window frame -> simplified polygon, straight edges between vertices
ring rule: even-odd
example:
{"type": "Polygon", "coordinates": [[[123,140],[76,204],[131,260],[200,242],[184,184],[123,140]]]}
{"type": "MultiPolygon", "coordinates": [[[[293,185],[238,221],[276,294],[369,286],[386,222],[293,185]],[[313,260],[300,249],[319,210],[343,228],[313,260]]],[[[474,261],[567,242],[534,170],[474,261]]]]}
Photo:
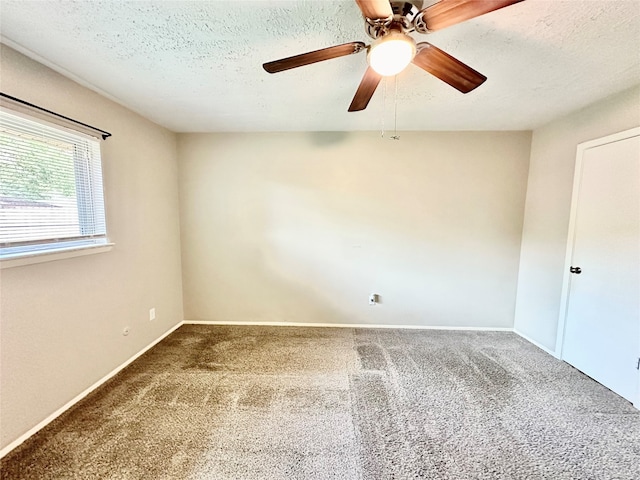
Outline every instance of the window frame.
{"type": "Polygon", "coordinates": [[[80,145],[82,141],[87,141],[87,152],[97,147],[97,165],[88,164],[96,161],[93,155],[88,162],[87,157],[74,154],[73,165],[76,190],[74,196],[78,210],[77,215],[81,236],[57,238],[53,235],[49,238],[37,240],[10,241],[0,243],[0,268],[36,263],[108,251],[114,246],[108,238],[106,203],[104,192],[104,165],[102,155],[102,141],[111,135],[106,132],[49,111],[3,94],[0,100],[0,112],[31,121],[74,137],[79,141],[73,145],[80,145]],[[82,235],[83,230],[87,231],[88,225],[93,222],[95,217],[86,215],[83,211],[86,207],[101,210],[100,222],[104,222],[104,233],[82,235]]]}

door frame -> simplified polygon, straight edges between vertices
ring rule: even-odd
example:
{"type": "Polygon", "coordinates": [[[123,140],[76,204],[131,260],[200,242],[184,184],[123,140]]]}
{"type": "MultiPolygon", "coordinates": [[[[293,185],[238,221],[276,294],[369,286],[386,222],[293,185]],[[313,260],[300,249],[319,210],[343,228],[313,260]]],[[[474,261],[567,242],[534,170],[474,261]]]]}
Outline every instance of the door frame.
{"type": "MultiPolygon", "coordinates": [[[[578,144],[576,156],[568,233],[564,267],[560,307],[555,352],[558,358],[563,359],[563,347],[568,310],[570,289],[572,276],[569,270],[572,260],[575,241],[575,234],[578,200],[580,191],[583,168],[583,154],[589,149],[600,146],[634,137],[640,136],[640,127],[636,127],[631,129],[623,131],[600,138],[588,141],[578,144]]],[[[640,410],[640,369],[638,372],[638,386],[634,406],[640,410]]]]}

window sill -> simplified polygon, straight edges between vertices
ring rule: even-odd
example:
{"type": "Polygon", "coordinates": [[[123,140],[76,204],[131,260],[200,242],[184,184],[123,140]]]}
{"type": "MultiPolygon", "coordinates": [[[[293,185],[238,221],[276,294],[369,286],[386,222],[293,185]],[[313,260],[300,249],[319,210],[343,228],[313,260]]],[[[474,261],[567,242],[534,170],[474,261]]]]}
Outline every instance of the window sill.
{"type": "Polygon", "coordinates": [[[103,253],[112,250],[114,243],[102,243],[102,244],[78,246],[51,251],[41,252],[34,252],[15,255],[8,258],[0,259],[0,269],[3,269],[28,265],[53,261],[88,255],[103,253]]]}

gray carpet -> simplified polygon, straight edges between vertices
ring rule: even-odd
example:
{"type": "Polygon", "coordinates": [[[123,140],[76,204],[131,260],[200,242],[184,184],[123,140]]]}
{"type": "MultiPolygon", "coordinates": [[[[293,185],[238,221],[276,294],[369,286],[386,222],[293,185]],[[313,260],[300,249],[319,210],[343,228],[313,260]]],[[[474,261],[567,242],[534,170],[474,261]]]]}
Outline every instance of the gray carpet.
{"type": "Polygon", "coordinates": [[[640,479],[640,412],[602,386],[511,333],[263,327],[233,327],[184,325],[106,384],[4,458],[0,465],[2,479],[375,479],[640,479]]]}

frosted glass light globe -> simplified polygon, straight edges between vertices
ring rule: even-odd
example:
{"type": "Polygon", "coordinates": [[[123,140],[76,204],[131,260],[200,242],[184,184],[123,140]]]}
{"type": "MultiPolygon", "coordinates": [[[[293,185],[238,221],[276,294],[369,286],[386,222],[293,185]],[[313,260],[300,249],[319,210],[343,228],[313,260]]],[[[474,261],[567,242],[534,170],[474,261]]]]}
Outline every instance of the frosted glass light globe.
{"type": "Polygon", "coordinates": [[[370,66],[378,73],[383,76],[392,76],[397,74],[404,70],[414,57],[416,53],[416,45],[414,39],[403,33],[393,31],[384,36],[372,45],[368,54],[368,61],[370,66]]]}

